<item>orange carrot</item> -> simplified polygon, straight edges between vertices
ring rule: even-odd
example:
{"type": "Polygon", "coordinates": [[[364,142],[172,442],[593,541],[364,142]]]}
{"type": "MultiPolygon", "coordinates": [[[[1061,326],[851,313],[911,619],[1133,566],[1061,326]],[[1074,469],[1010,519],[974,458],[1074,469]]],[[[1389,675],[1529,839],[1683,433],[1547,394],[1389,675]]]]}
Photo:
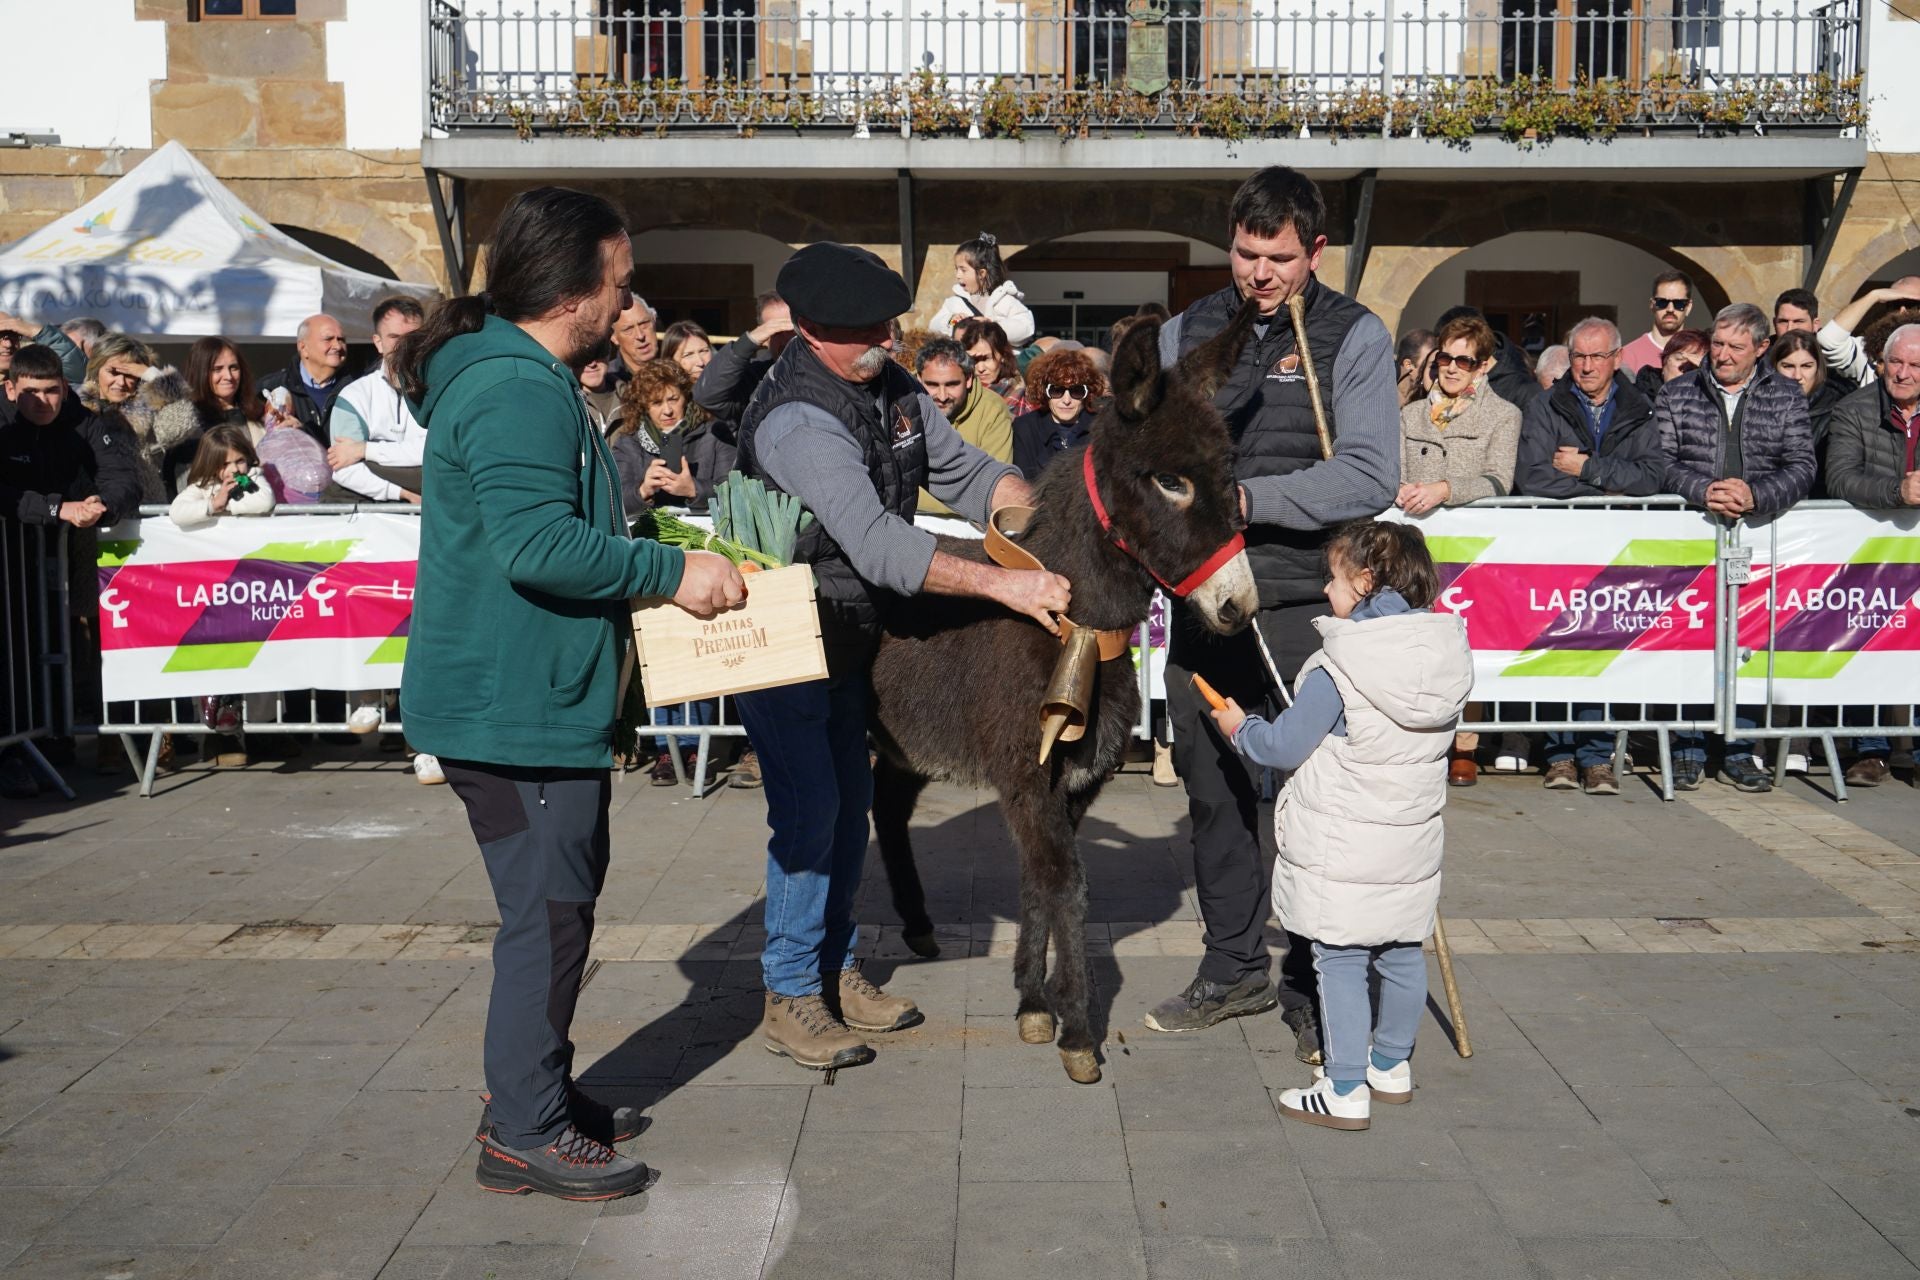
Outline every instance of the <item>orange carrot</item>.
{"type": "Polygon", "coordinates": [[[758,573],[763,571],[762,566],[750,560],[743,560],[738,567],[739,572],[744,575],[758,573]]]}
{"type": "Polygon", "coordinates": [[[1191,675],[1191,683],[1193,687],[1208,703],[1215,710],[1224,710],[1228,702],[1206,681],[1198,673],[1191,675]]]}

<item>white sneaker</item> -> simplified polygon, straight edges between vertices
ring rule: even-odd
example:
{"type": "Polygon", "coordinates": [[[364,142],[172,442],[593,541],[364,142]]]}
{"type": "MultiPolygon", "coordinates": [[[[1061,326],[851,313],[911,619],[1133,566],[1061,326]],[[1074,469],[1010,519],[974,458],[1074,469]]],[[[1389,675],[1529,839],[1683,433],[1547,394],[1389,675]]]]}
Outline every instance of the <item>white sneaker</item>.
{"type": "Polygon", "coordinates": [[[369,734],[377,731],[382,721],[382,709],[377,705],[363,705],[355,708],[348,717],[347,728],[349,732],[361,735],[369,734]]]}
{"type": "Polygon", "coordinates": [[[1322,1076],[1306,1089],[1289,1089],[1281,1091],[1277,1100],[1279,1111],[1284,1115],[1313,1125],[1346,1131],[1360,1131],[1370,1127],[1370,1090],[1364,1085],[1343,1096],[1335,1092],[1332,1082],[1322,1076]]]}
{"type": "Polygon", "coordinates": [[[423,785],[433,785],[444,784],[446,780],[444,773],[436,757],[429,754],[421,753],[415,755],[412,761],[412,768],[418,782],[423,785]]]}
{"type": "Polygon", "coordinates": [[[1527,756],[1520,755],[1501,754],[1496,756],[1491,772],[1516,773],[1527,771],[1530,762],[1527,756]]]}
{"type": "MultiPolygon", "coordinates": [[[[1373,1067],[1369,1061],[1366,1070],[1367,1086],[1374,1099],[1386,1104],[1399,1105],[1410,1103],[1413,1087],[1409,1062],[1404,1060],[1388,1071],[1381,1071],[1373,1067]]],[[[1325,1078],[1324,1067],[1316,1067],[1314,1073],[1316,1082],[1325,1078]]]]}
{"type": "Polygon", "coordinates": [[[1807,774],[1809,770],[1809,760],[1806,753],[1796,752],[1791,752],[1787,754],[1785,770],[1788,774],[1807,774]]]}

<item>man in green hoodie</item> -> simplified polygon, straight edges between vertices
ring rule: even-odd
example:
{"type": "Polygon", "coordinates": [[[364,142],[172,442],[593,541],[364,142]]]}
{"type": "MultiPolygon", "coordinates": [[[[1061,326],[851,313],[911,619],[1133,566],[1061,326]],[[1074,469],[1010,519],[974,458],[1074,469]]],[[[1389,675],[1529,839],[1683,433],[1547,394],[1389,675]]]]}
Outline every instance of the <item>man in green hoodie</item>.
{"type": "Polygon", "coordinates": [[[599,1201],[644,1190],[652,1178],[647,1166],[612,1147],[638,1133],[638,1112],[593,1101],[573,1084],[570,1028],[608,862],[611,744],[630,637],[629,598],[664,595],[701,617],[743,600],[739,572],[721,557],[628,538],[613,459],[587,410],[575,371],[611,333],[614,318],[631,303],[632,249],[621,214],[600,197],[545,187],[518,195],[504,212],[491,244],[487,293],[446,303],[397,353],[402,388],[428,435],[420,554],[401,698],[409,739],[437,757],[467,812],[501,912],[485,1041],[485,1071],[491,1098],[482,1119],[478,1182],[489,1190],[599,1201]]]}

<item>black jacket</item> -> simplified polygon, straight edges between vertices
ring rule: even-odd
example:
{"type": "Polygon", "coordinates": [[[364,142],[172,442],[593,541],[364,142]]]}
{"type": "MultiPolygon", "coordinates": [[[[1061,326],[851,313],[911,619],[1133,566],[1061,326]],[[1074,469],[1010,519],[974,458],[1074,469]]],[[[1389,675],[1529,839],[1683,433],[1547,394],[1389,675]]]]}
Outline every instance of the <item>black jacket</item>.
{"type": "Polygon", "coordinates": [[[334,399],[355,376],[344,365],[321,398],[317,400],[302,374],[298,358],[286,368],[266,375],[258,383],[258,389],[263,396],[274,389],[284,387],[290,394],[292,411],[304,430],[325,449],[331,444],[328,421],[334,399]]]}
{"type": "Polygon", "coordinates": [[[38,428],[17,415],[0,427],[0,514],[11,515],[28,524],[57,524],[59,505],[97,495],[108,509],[97,527],[105,527],[137,512],[141,493],[140,473],[131,438],[125,432],[109,429],[100,418],[84,410],[70,393],[53,423],[38,428]]]}
{"type": "Polygon", "coordinates": [[[1580,399],[1583,395],[1566,373],[1524,409],[1514,477],[1515,493],[1528,496],[1568,498],[1606,495],[1647,496],[1661,492],[1665,464],[1652,421],[1652,404],[1623,373],[1615,372],[1616,400],[1612,422],[1597,445],[1580,399]],[[1579,478],[1567,475],[1552,467],[1553,454],[1561,446],[1572,446],[1590,455],[1579,478]]]}
{"type": "Polygon", "coordinates": [[[1881,381],[1861,388],[1837,402],[1828,425],[1823,477],[1827,495],[1869,510],[1901,509],[1900,485],[1907,469],[1907,441],[1890,420],[1891,402],[1881,381]]]}
{"type": "Polygon", "coordinates": [[[1017,416],[1012,423],[1012,461],[1029,483],[1036,481],[1043,470],[1059,453],[1085,443],[1094,416],[1085,411],[1070,424],[1062,428],[1055,424],[1049,409],[1043,408],[1017,416]],[[1050,447],[1049,442],[1057,430],[1066,443],[1057,448],[1050,447]]]}
{"type": "MultiPolygon", "coordinates": [[[[738,453],[733,423],[704,420],[675,431],[683,456],[690,466],[695,486],[694,497],[684,500],[689,509],[697,513],[708,511],[714,488],[734,470],[738,453]]],[[[678,505],[683,499],[668,496],[664,504],[658,496],[652,502],[639,496],[639,487],[651,462],[659,457],[644,429],[615,436],[610,442],[619,475],[624,509],[630,520],[652,505],[678,505]]]]}
{"type": "Polygon", "coordinates": [[[1525,411],[1529,405],[1541,396],[1541,390],[1524,354],[1502,334],[1495,332],[1494,366],[1488,377],[1488,382],[1501,398],[1525,411]]]}
{"type": "Polygon", "coordinates": [[[773,365],[771,353],[743,334],[728,345],[714,350],[712,358],[696,383],[693,394],[693,401],[718,419],[738,423],[754,392],[773,365]]]}

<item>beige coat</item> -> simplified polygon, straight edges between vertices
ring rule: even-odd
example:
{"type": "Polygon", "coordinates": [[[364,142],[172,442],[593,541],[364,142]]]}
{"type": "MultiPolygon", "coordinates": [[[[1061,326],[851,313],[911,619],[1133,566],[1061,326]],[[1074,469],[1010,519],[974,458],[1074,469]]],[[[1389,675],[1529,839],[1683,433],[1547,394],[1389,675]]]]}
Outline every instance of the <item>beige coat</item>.
{"type": "Polygon", "coordinates": [[[1431,933],[1440,890],[1443,846],[1442,812],[1448,793],[1446,760],[1459,714],[1473,684],[1472,656],[1460,617],[1421,611],[1360,621],[1323,617],[1312,620],[1325,645],[1301,670],[1301,683],[1316,668],[1326,669],[1339,689],[1346,719],[1347,735],[1329,734],[1288,781],[1279,799],[1275,820],[1279,852],[1271,885],[1276,915],[1288,931],[1337,947],[1421,941],[1431,933]]]}
{"type": "Polygon", "coordinates": [[[1401,409],[1403,448],[1402,484],[1448,481],[1452,489],[1446,505],[1453,506],[1488,497],[1511,494],[1521,419],[1520,410],[1493,392],[1490,386],[1482,386],[1473,396],[1471,404],[1442,431],[1431,423],[1428,398],[1419,397],[1401,409]]]}

